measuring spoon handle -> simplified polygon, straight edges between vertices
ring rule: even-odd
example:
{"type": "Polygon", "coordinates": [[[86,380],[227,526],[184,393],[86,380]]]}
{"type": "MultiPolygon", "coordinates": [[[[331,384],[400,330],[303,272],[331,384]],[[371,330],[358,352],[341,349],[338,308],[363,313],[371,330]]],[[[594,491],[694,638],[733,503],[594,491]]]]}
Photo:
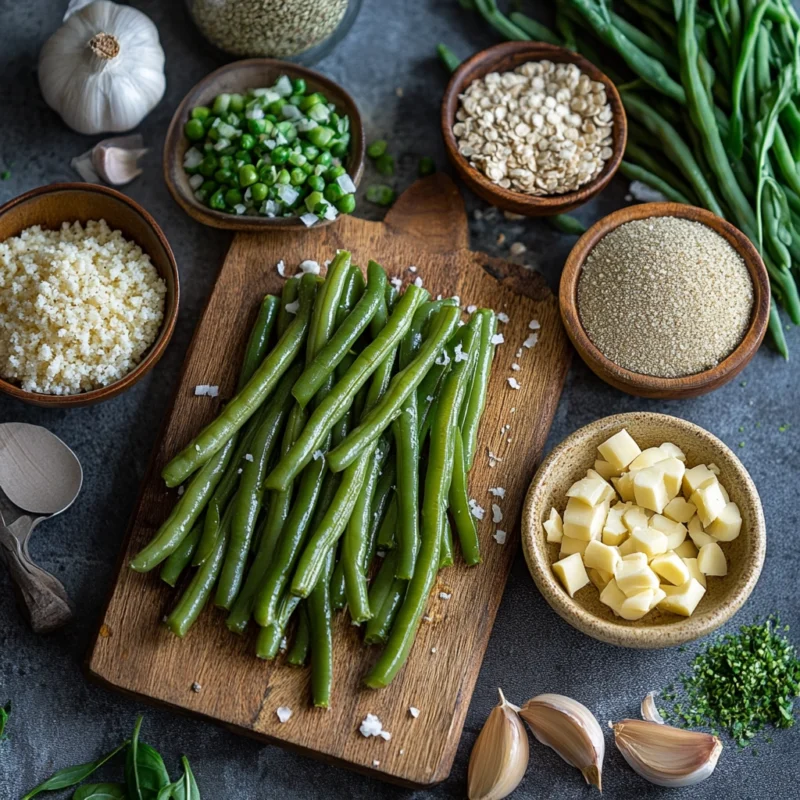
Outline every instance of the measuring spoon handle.
{"type": "Polygon", "coordinates": [[[8,568],[20,606],[25,613],[35,633],[47,633],[62,627],[71,620],[73,616],[64,587],[54,576],[39,567],[32,562],[16,537],[5,527],[0,524],[0,553],[8,568]]]}

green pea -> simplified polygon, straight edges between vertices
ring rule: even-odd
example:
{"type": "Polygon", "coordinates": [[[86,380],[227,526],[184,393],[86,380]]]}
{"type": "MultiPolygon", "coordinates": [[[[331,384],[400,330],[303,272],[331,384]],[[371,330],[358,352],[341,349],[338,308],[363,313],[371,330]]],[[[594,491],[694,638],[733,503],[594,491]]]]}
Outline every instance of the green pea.
{"type": "Polygon", "coordinates": [[[258,135],[266,132],[266,119],[247,119],[247,127],[249,132],[254,135],[258,135]]]}
{"type": "Polygon", "coordinates": [[[291,169],[290,176],[291,184],[295,186],[299,186],[305,182],[308,176],[306,174],[302,169],[298,168],[291,169]]]}
{"type": "Polygon", "coordinates": [[[337,141],[333,143],[330,149],[331,154],[337,158],[343,158],[347,155],[348,149],[348,144],[341,141],[337,141]]]}
{"type": "Polygon", "coordinates": [[[219,115],[227,113],[229,109],[231,100],[230,94],[224,93],[217,96],[214,101],[212,108],[214,114],[219,115]]]}
{"type": "Polygon", "coordinates": [[[219,188],[219,184],[213,180],[207,180],[201,185],[200,189],[208,196],[212,195],[219,188]]]}
{"type": "Polygon", "coordinates": [[[300,106],[301,110],[305,111],[309,109],[317,103],[327,104],[327,99],[323,94],[316,92],[304,97],[300,106]]]}
{"type": "Polygon", "coordinates": [[[336,204],[339,200],[345,196],[344,191],[335,183],[329,183],[324,190],[324,198],[331,203],[336,204]]]}
{"type": "Polygon", "coordinates": [[[275,167],[271,165],[262,167],[259,171],[259,180],[269,186],[270,186],[276,183],[277,179],[277,171],[275,167]]]}
{"type": "Polygon", "coordinates": [[[212,153],[208,153],[204,157],[199,166],[198,171],[200,174],[207,178],[212,177],[217,169],[219,163],[217,157],[212,153]]]}
{"type": "Polygon", "coordinates": [[[327,170],[325,174],[325,178],[328,183],[333,183],[337,178],[342,176],[346,174],[346,169],[341,166],[332,166],[327,170]]]}
{"type": "Polygon", "coordinates": [[[321,192],[325,189],[325,183],[324,179],[320,176],[311,175],[307,179],[307,184],[312,191],[316,191],[321,192]]]}
{"type": "Polygon", "coordinates": [[[225,210],[225,200],[223,190],[219,189],[210,197],[209,202],[209,206],[214,209],[221,210],[225,210]]]}
{"type": "Polygon", "coordinates": [[[242,192],[235,188],[231,188],[226,191],[224,196],[226,204],[232,207],[242,203],[243,199],[242,192]]]}
{"type": "Polygon", "coordinates": [[[435,163],[433,159],[427,156],[420,158],[418,166],[418,176],[423,177],[433,174],[436,170],[435,163]]]}
{"type": "Polygon", "coordinates": [[[340,213],[349,214],[354,211],[356,204],[355,196],[352,194],[347,194],[335,203],[335,206],[340,213]]]}
{"type": "Polygon", "coordinates": [[[257,182],[258,178],[258,174],[255,167],[249,164],[242,166],[238,170],[239,185],[243,187],[249,186],[257,182]]]}
{"type": "Polygon", "coordinates": [[[233,156],[228,155],[224,155],[219,158],[219,164],[220,168],[227,169],[233,169],[234,165],[234,160],[233,156]]]}
{"type": "Polygon", "coordinates": [[[193,119],[197,119],[202,121],[209,117],[211,110],[206,106],[196,106],[191,110],[190,117],[193,119]]]}
{"type": "Polygon", "coordinates": [[[241,113],[245,107],[245,99],[242,95],[237,93],[230,94],[229,110],[237,113],[241,113]]]}
{"type": "Polygon", "coordinates": [[[305,206],[309,212],[315,212],[316,207],[321,203],[324,202],[324,198],[321,192],[316,191],[312,191],[305,199],[305,206]]]}
{"type": "Polygon", "coordinates": [[[205,136],[205,130],[202,121],[198,119],[191,119],[184,125],[184,132],[187,138],[192,141],[201,141],[205,136]]]}
{"type": "Polygon", "coordinates": [[[330,124],[338,130],[338,126],[341,118],[338,113],[332,112],[330,116],[330,124]]]}
{"type": "Polygon", "coordinates": [[[237,150],[234,155],[235,161],[247,163],[252,163],[252,155],[246,150],[237,150]]]}
{"type": "Polygon", "coordinates": [[[294,106],[299,107],[299,106],[303,99],[303,96],[298,94],[294,94],[289,97],[289,103],[294,106]]]}
{"type": "Polygon", "coordinates": [[[211,114],[203,119],[202,121],[205,131],[209,131],[213,125],[217,117],[211,114]]]}
{"type": "Polygon", "coordinates": [[[307,138],[312,144],[318,147],[325,147],[334,138],[335,134],[334,130],[328,127],[320,125],[307,132],[307,138]]]}
{"type": "Polygon", "coordinates": [[[256,141],[255,137],[248,133],[242,135],[240,139],[239,144],[241,150],[248,151],[255,147],[256,141]]]}
{"type": "Polygon", "coordinates": [[[255,203],[260,203],[267,199],[268,191],[268,187],[264,183],[258,182],[250,186],[251,197],[255,203]]]}
{"type": "Polygon", "coordinates": [[[292,152],[287,160],[294,166],[299,167],[306,163],[308,158],[300,152],[292,152]]]}
{"type": "Polygon", "coordinates": [[[274,148],[271,154],[271,158],[273,163],[279,166],[286,163],[290,155],[290,150],[284,146],[279,146],[274,148]]]}
{"type": "Polygon", "coordinates": [[[374,159],[379,157],[386,152],[388,145],[387,140],[380,139],[373,142],[368,146],[366,151],[368,156],[374,159]]]}
{"type": "Polygon", "coordinates": [[[270,113],[266,114],[265,119],[270,122],[274,125],[278,122],[278,118],[273,114],[270,113]]]}
{"type": "Polygon", "coordinates": [[[300,170],[301,169],[308,175],[314,174],[314,165],[307,161],[307,162],[300,166],[300,170]]]}
{"type": "Polygon", "coordinates": [[[333,158],[329,151],[321,151],[315,160],[317,164],[327,167],[331,165],[333,158]]]}
{"type": "Polygon", "coordinates": [[[271,115],[275,115],[275,120],[277,120],[277,116],[281,114],[281,109],[287,102],[282,98],[271,102],[267,106],[267,110],[271,115]]]}
{"type": "Polygon", "coordinates": [[[236,185],[236,178],[234,172],[230,169],[218,169],[214,174],[214,179],[219,183],[234,186],[236,185]]]}
{"type": "Polygon", "coordinates": [[[385,176],[394,176],[394,168],[395,164],[394,159],[390,154],[385,153],[376,160],[375,165],[379,173],[385,176]]]}
{"type": "Polygon", "coordinates": [[[287,121],[278,122],[276,125],[277,132],[283,135],[289,144],[297,138],[297,131],[291,121],[285,120],[287,121]]]}
{"type": "Polygon", "coordinates": [[[281,169],[278,173],[277,178],[277,184],[290,184],[291,178],[289,171],[285,169],[281,169]]]}
{"type": "Polygon", "coordinates": [[[318,148],[310,144],[303,142],[301,146],[301,149],[307,160],[311,161],[315,160],[318,156],[320,152],[318,148]]]}
{"type": "Polygon", "coordinates": [[[366,198],[369,202],[384,206],[388,206],[392,204],[395,198],[395,194],[391,187],[382,184],[369,186],[366,193],[366,198]]]}
{"type": "Polygon", "coordinates": [[[307,90],[307,85],[306,81],[302,78],[297,78],[292,81],[293,94],[300,95],[304,95],[307,90]]]}

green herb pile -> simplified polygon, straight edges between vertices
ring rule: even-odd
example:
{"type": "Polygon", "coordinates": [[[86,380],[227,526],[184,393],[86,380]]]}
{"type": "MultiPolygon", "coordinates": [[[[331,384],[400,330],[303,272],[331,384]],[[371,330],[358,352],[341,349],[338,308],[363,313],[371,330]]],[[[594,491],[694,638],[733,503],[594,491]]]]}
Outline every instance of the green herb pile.
{"type": "MultiPolygon", "coordinates": [[[[461,0],[461,5],[478,11],[489,24],[507,39],[543,41],[567,47],[599,66],[620,90],[629,121],[628,144],[621,171],[629,179],[642,181],[676,202],[700,205],[736,224],[759,248],[769,271],[773,300],[785,308],[792,323],[800,325],[800,298],[797,282],[800,266],[800,174],[796,166],[800,158],[800,21],[789,0],[617,0],[563,0],[555,5],[556,32],[518,11],[504,16],[494,0],[461,0]]],[[[769,329],[777,350],[788,358],[782,322],[773,301],[769,329]]],[[[451,69],[456,60],[446,48],[440,48],[440,57],[451,69]]]]}
{"type": "Polygon", "coordinates": [[[355,186],[342,163],[348,152],[350,137],[350,121],[321,92],[309,92],[305,80],[281,76],[273,87],[252,89],[245,94],[219,94],[210,107],[194,107],[184,127],[184,134],[193,144],[186,152],[183,165],[196,198],[213,209],[230,213],[279,217],[299,216],[310,227],[319,219],[333,219],[340,213],[350,214],[355,208],[355,186]]]}
{"type": "MultiPolygon", "coordinates": [[[[748,745],[758,732],[769,725],[779,728],[790,728],[794,723],[793,707],[795,698],[800,696],[800,662],[795,648],[784,635],[790,626],[781,626],[777,617],[770,617],[764,623],[741,627],[739,633],[726,635],[705,647],[693,660],[691,674],[681,676],[685,697],[666,710],[666,716],[686,727],[710,727],[713,733],[726,732],[742,747],[748,745]]],[[[679,699],[671,686],[660,697],[667,702],[679,699]]]]}
{"type": "Polygon", "coordinates": [[[183,773],[179,779],[172,782],[162,757],[154,748],[138,740],[143,717],[139,716],[136,722],[131,739],[125,741],[109,753],[92,762],[61,769],[23,796],[20,800],[30,800],[41,793],[75,787],[91,776],[95,771],[119,754],[125,753],[124,782],[85,784],[79,787],[72,796],[72,800],[200,800],[199,790],[187,758],[182,756],[183,773]]]}

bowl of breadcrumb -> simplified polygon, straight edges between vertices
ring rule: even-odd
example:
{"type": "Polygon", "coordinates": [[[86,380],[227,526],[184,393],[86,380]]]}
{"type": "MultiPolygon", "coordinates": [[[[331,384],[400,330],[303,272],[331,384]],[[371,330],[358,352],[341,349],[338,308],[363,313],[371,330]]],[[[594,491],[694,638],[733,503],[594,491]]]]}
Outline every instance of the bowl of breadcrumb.
{"type": "Polygon", "coordinates": [[[179,306],[179,277],[174,255],[159,225],[141,206],[116,190],[90,184],[66,183],[40,187],[10,201],[0,208],[0,391],[26,402],[46,407],[72,407],[92,404],[118,395],[140,380],[159,360],[172,336],[179,306]]]}

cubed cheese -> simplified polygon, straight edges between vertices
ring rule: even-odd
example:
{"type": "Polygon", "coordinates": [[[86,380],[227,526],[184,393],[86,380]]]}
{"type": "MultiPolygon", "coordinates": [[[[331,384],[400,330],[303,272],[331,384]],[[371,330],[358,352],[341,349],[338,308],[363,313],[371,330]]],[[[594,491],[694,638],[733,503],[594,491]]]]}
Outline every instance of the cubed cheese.
{"type": "Polygon", "coordinates": [[[588,568],[587,573],[594,586],[601,592],[605,589],[606,585],[613,579],[613,574],[605,571],[592,568],[588,568]]]}
{"type": "Polygon", "coordinates": [[[619,615],[619,609],[626,599],[626,595],[619,589],[615,579],[612,578],[601,592],[600,597],[600,601],[611,608],[615,614],[619,615]]]}
{"type": "Polygon", "coordinates": [[[666,596],[666,592],[659,586],[659,587],[653,590],[653,597],[650,604],[649,610],[653,610],[666,596]]]}
{"type": "Polygon", "coordinates": [[[654,467],[663,473],[664,483],[669,500],[674,499],[679,493],[681,489],[682,478],[685,472],[685,464],[680,460],[673,458],[668,458],[657,463],[654,467]]]}
{"type": "Polygon", "coordinates": [[[606,461],[602,460],[596,460],[594,464],[594,470],[603,477],[606,481],[610,481],[611,478],[619,475],[620,471],[616,469],[606,461]]]}
{"type": "Polygon", "coordinates": [[[553,569],[571,598],[575,593],[588,584],[590,581],[580,555],[576,553],[554,563],[553,569]]]}
{"type": "Polygon", "coordinates": [[[575,482],[567,491],[567,497],[579,500],[590,506],[595,506],[607,499],[606,492],[606,488],[613,490],[599,475],[596,479],[588,477],[575,482]]]}
{"type": "Polygon", "coordinates": [[[616,470],[621,470],[628,466],[642,451],[625,428],[620,431],[611,437],[605,442],[598,446],[598,450],[603,459],[609,463],[616,470]]]}
{"type": "Polygon", "coordinates": [[[619,562],[615,571],[615,579],[620,590],[627,596],[631,596],[640,592],[655,589],[659,582],[657,576],[648,566],[645,558],[644,563],[636,557],[642,553],[635,553],[625,557],[619,562]]]}
{"type": "Polygon", "coordinates": [[[591,506],[576,497],[569,497],[563,519],[563,535],[574,539],[578,539],[586,542],[600,537],[608,509],[608,503],[602,503],[596,506],[591,506]]]}
{"type": "Polygon", "coordinates": [[[616,493],[612,485],[601,475],[591,468],[587,472],[587,479],[599,480],[604,483],[604,493],[600,500],[613,502],[616,498],[616,493]]]}
{"type": "Polygon", "coordinates": [[[648,560],[667,551],[667,538],[665,534],[654,528],[636,528],[632,533],[630,537],[636,552],[644,553],[647,556],[648,560]]]}
{"type": "Polygon", "coordinates": [[[689,573],[690,577],[696,579],[705,589],[707,586],[706,576],[699,570],[696,557],[687,557],[683,559],[689,573]]]}
{"type": "Polygon", "coordinates": [[[563,523],[560,515],[555,508],[551,508],[549,518],[542,524],[546,533],[546,542],[557,543],[562,541],[563,533],[563,523]]]}
{"type": "Polygon", "coordinates": [[[719,541],[727,542],[736,539],[739,535],[741,530],[742,520],[740,511],[736,503],[728,502],[717,518],[708,526],[707,533],[719,541]]]}
{"type": "Polygon", "coordinates": [[[623,513],[623,522],[630,533],[637,528],[649,526],[649,518],[642,508],[634,505],[626,509],[623,513]]]}
{"type": "Polygon", "coordinates": [[[621,543],[617,548],[621,556],[624,557],[632,554],[636,552],[635,545],[630,536],[621,543]]]}
{"type": "Polygon", "coordinates": [[[677,459],[684,462],[686,461],[686,454],[677,446],[670,442],[666,442],[660,445],[659,449],[663,451],[668,457],[677,459]]]}
{"type": "Polygon", "coordinates": [[[691,616],[705,593],[705,588],[696,580],[692,578],[682,586],[672,586],[665,584],[659,587],[665,592],[666,597],[657,605],[660,609],[685,616],[691,616]]]}
{"type": "Polygon", "coordinates": [[[688,525],[688,530],[690,538],[697,548],[699,548],[716,540],[705,532],[698,516],[694,516],[688,525]]]}
{"type": "Polygon", "coordinates": [[[710,482],[716,479],[716,475],[703,464],[686,470],[683,477],[682,486],[685,497],[689,498],[695,491],[710,482]]]}
{"type": "Polygon", "coordinates": [[[701,546],[697,559],[697,564],[700,571],[707,576],[726,576],[728,571],[726,558],[720,546],[715,542],[701,546]]]}
{"type": "Polygon", "coordinates": [[[674,549],[674,552],[683,558],[692,559],[697,557],[698,549],[691,539],[686,539],[680,546],[674,549]]]}
{"type": "Polygon", "coordinates": [[[658,465],[635,472],[633,480],[635,503],[640,506],[660,514],[670,499],[665,484],[664,474],[658,465]]]}
{"type": "Polygon", "coordinates": [[[564,535],[561,540],[560,547],[559,557],[562,558],[569,555],[575,554],[579,554],[582,556],[588,545],[588,541],[585,541],[574,539],[564,535]]]}
{"type": "Polygon", "coordinates": [[[623,603],[619,607],[619,615],[624,619],[631,621],[641,619],[644,615],[648,613],[654,600],[654,589],[649,589],[627,597],[623,603]]]}
{"type": "Polygon", "coordinates": [[[643,450],[630,464],[628,469],[632,470],[636,470],[650,467],[659,462],[669,457],[664,451],[657,447],[653,447],[643,450]]]}
{"type": "Polygon", "coordinates": [[[650,568],[658,575],[673,585],[682,585],[688,581],[691,576],[687,567],[681,557],[672,552],[668,552],[654,557],[650,563],[650,568]]]}
{"type": "Polygon", "coordinates": [[[626,472],[619,477],[612,477],[611,482],[622,500],[630,503],[634,502],[634,490],[633,479],[634,473],[626,472]]]}
{"type": "Polygon", "coordinates": [[[677,496],[670,501],[664,508],[664,515],[674,521],[684,524],[688,523],[696,513],[696,507],[684,499],[683,497],[677,496]]]}
{"type": "Polygon", "coordinates": [[[706,484],[695,491],[690,498],[690,502],[696,506],[697,510],[697,514],[703,527],[707,529],[710,525],[722,512],[726,506],[726,502],[721,492],[719,483],[715,478],[713,482],[706,484]]]}
{"type": "Polygon", "coordinates": [[[602,532],[602,540],[604,544],[615,546],[621,544],[628,536],[629,532],[621,516],[628,507],[618,504],[610,508],[602,532]]]}
{"type": "Polygon", "coordinates": [[[664,533],[667,538],[667,550],[673,550],[680,546],[687,537],[687,527],[672,520],[663,515],[654,515],[650,520],[649,527],[654,528],[664,533]]]}
{"type": "Polygon", "coordinates": [[[609,546],[595,540],[589,542],[583,557],[585,565],[588,567],[605,571],[613,574],[617,565],[621,559],[618,550],[614,547],[609,546]]]}

